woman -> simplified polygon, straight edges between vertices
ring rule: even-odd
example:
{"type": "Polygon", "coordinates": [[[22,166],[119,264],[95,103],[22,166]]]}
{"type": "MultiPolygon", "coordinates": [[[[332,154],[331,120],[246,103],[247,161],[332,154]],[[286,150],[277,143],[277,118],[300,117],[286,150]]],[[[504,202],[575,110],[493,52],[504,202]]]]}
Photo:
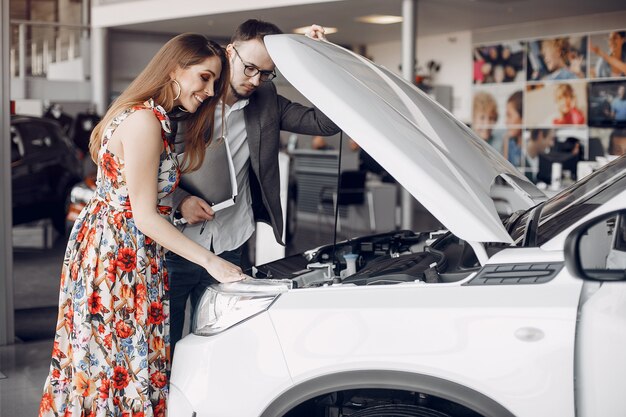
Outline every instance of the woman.
{"type": "Polygon", "coordinates": [[[506,107],[506,124],[507,126],[506,139],[503,144],[504,147],[503,154],[514,166],[521,166],[522,131],[523,117],[523,94],[521,90],[511,94],[507,100],[506,107]]]}
{"type": "Polygon", "coordinates": [[[608,42],[609,50],[608,54],[601,49],[596,45],[591,44],[591,51],[600,57],[596,64],[595,73],[594,77],[620,77],[626,75],[626,31],[614,31],[609,33],[608,42]]]}
{"type": "Polygon", "coordinates": [[[242,271],[184,236],[165,219],[170,208],[159,205],[159,201],[177,186],[181,170],[167,138],[169,127],[167,112],[178,107],[189,114],[187,119],[186,158],[181,164],[183,169],[192,170],[200,165],[204,156],[206,121],[212,119],[216,105],[225,92],[230,74],[224,49],[199,34],[182,34],[166,43],[143,71],[114,103],[94,130],[90,140],[90,151],[98,166],[98,180],[95,195],[81,213],[71,233],[62,269],[59,313],[50,374],[46,381],[39,416],[95,416],[99,417],[128,416],[165,416],[169,365],[168,284],[163,255],[166,248],[202,266],[222,283],[243,279],[242,271]]]}

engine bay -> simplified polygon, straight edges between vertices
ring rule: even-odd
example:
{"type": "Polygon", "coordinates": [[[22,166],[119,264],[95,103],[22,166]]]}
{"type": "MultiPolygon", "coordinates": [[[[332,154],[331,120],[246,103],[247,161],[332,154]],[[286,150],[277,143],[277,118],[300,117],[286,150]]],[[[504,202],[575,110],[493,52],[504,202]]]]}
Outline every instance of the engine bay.
{"type": "Polygon", "coordinates": [[[254,278],[288,279],[292,280],[294,288],[306,288],[327,285],[385,285],[406,282],[420,281],[433,284],[458,281],[481,268],[472,248],[468,243],[445,231],[417,233],[405,230],[366,236],[339,242],[335,245],[327,245],[256,267],[253,272],[254,278]]]}

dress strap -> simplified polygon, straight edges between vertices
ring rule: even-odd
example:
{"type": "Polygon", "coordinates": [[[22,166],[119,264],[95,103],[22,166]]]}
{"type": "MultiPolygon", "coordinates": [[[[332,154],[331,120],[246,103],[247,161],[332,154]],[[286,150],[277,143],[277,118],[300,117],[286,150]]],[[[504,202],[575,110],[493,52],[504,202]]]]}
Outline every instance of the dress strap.
{"type": "Polygon", "coordinates": [[[107,127],[103,136],[101,147],[101,151],[106,149],[109,141],[117,127],[131,114],[138,110],[151,109],[161,124],[161,131],[164,142],[164,145],[167,149],[168,143],[166,137],[166,133],[171,133],[171,127],[169,118],[165,110],[160,105],[156,105],[153,99],[151,98],[142,104],[133,106],[125,110],[113,119],[107,127]]]}

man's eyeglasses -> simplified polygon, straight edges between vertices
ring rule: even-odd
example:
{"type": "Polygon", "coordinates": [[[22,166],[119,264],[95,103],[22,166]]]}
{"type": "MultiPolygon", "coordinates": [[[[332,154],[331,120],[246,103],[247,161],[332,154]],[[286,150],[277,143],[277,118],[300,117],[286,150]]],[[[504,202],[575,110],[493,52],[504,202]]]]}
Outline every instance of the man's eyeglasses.
{"type": "Polygon", "coordinates": [[[260,73],[260,81],[265,82],[270,81],[276,77],[276,74],[274,70],[271,71],[267,70],[261,70],[254,65],[247,63],[243,60],[234,46],[233,45],[233,49],[237,56],[244,66],[244,75],[251,78],[255,76],[260,73]]]}

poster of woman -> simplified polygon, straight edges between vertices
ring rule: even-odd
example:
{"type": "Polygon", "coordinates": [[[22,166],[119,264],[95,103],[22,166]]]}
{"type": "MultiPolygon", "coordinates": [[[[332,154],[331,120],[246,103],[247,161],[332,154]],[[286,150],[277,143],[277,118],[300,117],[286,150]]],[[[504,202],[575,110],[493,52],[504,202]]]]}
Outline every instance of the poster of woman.
{"type": "Polygon", "coordinates": [[[590,78],[597,78],[620,77],[626,76],[626,30],[612,31],[607,33],[595,34],[590,36],[590,78]]]}

